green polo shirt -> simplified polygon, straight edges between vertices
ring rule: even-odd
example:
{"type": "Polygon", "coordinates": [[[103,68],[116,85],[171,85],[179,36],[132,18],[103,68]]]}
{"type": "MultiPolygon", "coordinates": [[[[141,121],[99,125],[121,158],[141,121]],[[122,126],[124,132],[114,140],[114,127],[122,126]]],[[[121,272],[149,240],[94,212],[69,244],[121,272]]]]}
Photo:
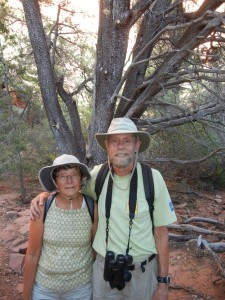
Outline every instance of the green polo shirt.
{"type": "MultiPolygon", "coordinates": [[[[124,176],[120,176],[114,175],[114,180],[117,185],[113,184],[112,201],[109,223],[109,232],[108,247],[106,250],[106,228],[105,207],[105,203],[108,181],[109,174],[108,174],[104,183],[101,194],[98,201],[98,209],[99,219],[97,232],[93,243],[93,247],[97,253],[104,257],[107,250],[111,250],[117,254],[125,254],[128,242],[129,228],[129,188],[125,189],[124,188],[129,187],[130,175],[124,176]]],[[[134,257],[134,262],[144,259],[152,253],[157,253],[154,238],[152,232],[152,224],[149,212],[149,207],[145,195],[143,182],[141,165],[138,162],[137,167],[138,177],[137,200],[135,215],[133,222],[130,241],[130,253],[134,257]]],[[[155,193],[153,219],[154,217],[154,226],[165,226],[177,221],[176,217],[171,199],[164,181],[159,171],[152,169],[155,193]]],[[[100,165],[93,168],[91,172],[91,177],[84,189],[84,192],[96,200],[95,187],[95,183],[97,175],[102,165],[100,165]]]]}

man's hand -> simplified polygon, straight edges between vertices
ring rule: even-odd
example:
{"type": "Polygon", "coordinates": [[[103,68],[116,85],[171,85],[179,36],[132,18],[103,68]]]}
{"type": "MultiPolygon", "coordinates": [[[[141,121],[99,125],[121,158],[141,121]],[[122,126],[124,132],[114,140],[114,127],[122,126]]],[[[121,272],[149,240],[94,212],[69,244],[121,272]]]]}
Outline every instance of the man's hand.
{"type": "Polygon", "coordinates": [[[157,289],[155,291],[153,295],[152,300],[168,300],[168,285],[164,283],[158,283],[157,289]]]}
{"type": "Polygon", "coordinates": [[[32,220],[32,221],[39,218],[40,216],[40,210],[39,206],[45,205],[44,204],[46,200],[51,194],[47,192],[43,192],[41,193],[33,199],[32,198],[30,209],[30,220],[32,220]]]}

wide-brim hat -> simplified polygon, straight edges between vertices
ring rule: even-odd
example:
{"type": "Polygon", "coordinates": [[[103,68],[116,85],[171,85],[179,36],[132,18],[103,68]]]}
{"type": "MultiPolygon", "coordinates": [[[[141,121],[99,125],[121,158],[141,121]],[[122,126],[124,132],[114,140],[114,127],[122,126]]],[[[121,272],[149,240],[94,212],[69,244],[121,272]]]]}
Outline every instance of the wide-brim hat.
{"type": "Polygon", "coordinates": [[[108,133],[97,133],[96,132],[95,137],[99,145],[105,150],[106,150],[105,141],[107,136],[110,135],[132,133],[136,135],[139,139],[141,142],[140,149],[139,147],[139,152],[142,152],[148,149],[150,142],[150,134],[147,132],[143,131],[139,131],[133,121],[128,118],[124,117],[125,118],[115,118],[112,120],[107,132],[108,133]]]}
{"type": "Polygon", "coordinates": [[[80,168],[82,178],[86,177],[88,179],[90,178],[90,174],[88,169],[86,165],[81,163],[80,162],[75,156],[66,154],[63,154],[54,160],[52,165],[43,167],[39,172],[38,177],[41,184],[46,191],[51,192],[55,191],[56,189],[55,183],[52,177],[52,174],[53,170],[61,166],[65,165],[76,166],[80,168]]]}

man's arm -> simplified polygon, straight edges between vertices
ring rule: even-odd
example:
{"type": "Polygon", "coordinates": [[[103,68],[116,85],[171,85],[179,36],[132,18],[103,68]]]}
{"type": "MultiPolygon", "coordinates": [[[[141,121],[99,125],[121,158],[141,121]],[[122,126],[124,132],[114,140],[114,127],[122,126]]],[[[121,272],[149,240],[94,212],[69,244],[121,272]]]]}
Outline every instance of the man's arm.
{"type": "MultiPolygon", "coordinates": [[[[168,276],[169,268],[169,240],[167,227],[163,226],[159,227],[155,227],[154,230],[154,235],[156,246],[157,252],[158,272],[158,276],[163,277],[164,277],[168,276]]],[[[168,285],[164,283],[158,283],[158,286],[153,296],[152,300],[168,300],[168,285]]]]}
{"type": "Polygon", "coordinates": [[[51,194],[52,193],[47,192],[43,192],[39,194],[39,195],[32,199],[31,203],[30,212],[30,220],[40,219],[40,207],[38,206],[43,206],[46,200],[51,194]]]}

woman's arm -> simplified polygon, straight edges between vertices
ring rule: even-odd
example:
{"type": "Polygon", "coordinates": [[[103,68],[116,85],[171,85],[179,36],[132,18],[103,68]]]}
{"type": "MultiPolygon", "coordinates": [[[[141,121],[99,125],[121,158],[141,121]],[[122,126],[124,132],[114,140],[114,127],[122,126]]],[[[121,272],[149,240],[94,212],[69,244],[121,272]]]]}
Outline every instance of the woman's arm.
{"type": "Polygon", "coordinates": [[[31,300],[32,298],[32,292],[36,274],[39,258],[41,253],[43,234],[44,229],[43,218],[44,207],[42,206],[40,209],[40,218],[34,221],[31,221],[30,225],[29,234],[29,240],[25,258],[24,277],[23,296],[22,300],[31,300]]]}

